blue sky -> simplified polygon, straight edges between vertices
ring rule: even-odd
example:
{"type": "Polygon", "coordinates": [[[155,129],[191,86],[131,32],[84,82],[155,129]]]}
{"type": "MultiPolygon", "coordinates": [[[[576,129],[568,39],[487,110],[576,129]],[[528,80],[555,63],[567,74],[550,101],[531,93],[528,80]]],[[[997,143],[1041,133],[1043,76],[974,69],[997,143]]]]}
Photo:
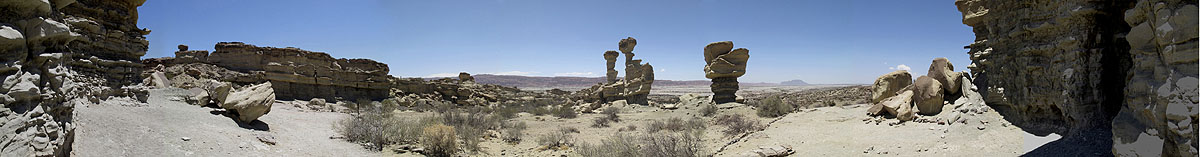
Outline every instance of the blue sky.
{"type": "Polygon", "coordinates": [[[315,0],[267,1],[219,0],[150,0],[139,8],[139,26],[153,31],[147,37],[151,44],[145,58],[173,56],[177,44],[187,44],[193,49],[211,50],[214,44],[221,41],[240,41],[260,46],[293,47],[329,53],[337,58],[368,58],[388,64],[392,75],[403,77],[424,77],[464,72],[540,76],[603,76],[605,69],[603,51],[617,49],[618,41],[626,37],[638,38],[635,59],[642,59],[656,67],[656,79],[683,80],[704,80],[702,48],[710,42],[730,40],[739,48],[748,48],[750,52],[747,74],[738,79],[743,82],[775,82],[798,79],[813,83],[871,83],[876,77],[903,65],[912,68],[914,75],[923,75],[934,57],[948,57],[960,72],[970,63],[964,47],[975,39],[970,27],[961,24],[961,15],[951,1],[864,1],[792,0],[770,1],[561,1],[539,0],[443,1],[357,0],[337,1],[315,0]]]}

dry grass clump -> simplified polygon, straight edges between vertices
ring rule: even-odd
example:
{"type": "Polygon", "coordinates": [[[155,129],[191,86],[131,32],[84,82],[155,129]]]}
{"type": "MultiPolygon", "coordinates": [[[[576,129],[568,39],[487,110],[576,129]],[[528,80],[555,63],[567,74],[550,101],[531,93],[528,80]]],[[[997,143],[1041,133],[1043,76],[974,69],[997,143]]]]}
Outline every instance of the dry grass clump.
{"type": "Polygon", "coordinates": [[[337,128],[339,133],[348,140],[353,142],[357,142],[362,144],[369,149],[378,150],[382,149],[382,145],[394,143],[384,136],[387,128],[394,128],[397,124],[392,117],[390,113],[386,113],[376,110],[368,110],[368,111],[355,114],[354,115],[335,124],[335,128],[337,128]]]}
{"type": "Polygon", "coordinates": [[[702,152],[703,144],[700,138],[700,132],[685,132],[681,133],[673,133],[633,135],[623,134],[615,134],[601,141],[600,145],[594,145],[586,143],[582,144],[576,152],[583,156],[596,157],[683,157],[708,156],[709,154],[702,152]]]}
{"type": "Polygon", "coordinates": [[[536,141],[541,145],[549,149],[565,150],[574,144],[574,138],[569,134],[574,133],[578,133],[578,130],[573,128],[562,128],[557,131],[552,132],[538,137],[536,141]]]}
{"type": "Polygon", "coordinates": [[[451,156],[457,152],[458,147],[456,141],[456,130],[454,127],[440,124],[435,125],[424,128],[420,140],[421,145],[425,147],[425,151],[423,153],[430,156],[451,156]]]}
{"type": "Polygon", "coordinates": [[[757,103],[756,108],[757,106],[757,115],[761,117],[777,117],[785,115],[793,111],[794,110],[794,106],[783,102],[782,98],[776,95],[772,95],[765,98],[757,103]]]}
{"type": "Polygon", "coordinates": [[[459,110],[451,110],[440,115],[442,123],[451,126],[455,128],[460,139],[465,142],[461,145],[465,150],[476,151],[480,150],[478,144],[480,141],[486,130],[499,128],[501,120],[500,117],[489,114],[484,110],[466,111],[466,112],[459,110]]]}
{"type": "Polygon", "coordinates": [[[721,131],[727,136],[731,136],[748,132],[761,129],[762,125],[756,120],[747,118],[742,115],[733,114],[735,115],[721,115],[716,118],[716,124],[719,125],[726,126],[727,130],[721,131]]]}
{"type": "Polygon", "coordinates": [[[706,128],[707,124],[704,120],[697,117],[685,121],[677,117],[673,117],[669,119],[664,121],[654,120],[648,123],[646,129],[647,132],[652,133],[664,130],[676,132],[690,130],[702,130],[706,128]]]}

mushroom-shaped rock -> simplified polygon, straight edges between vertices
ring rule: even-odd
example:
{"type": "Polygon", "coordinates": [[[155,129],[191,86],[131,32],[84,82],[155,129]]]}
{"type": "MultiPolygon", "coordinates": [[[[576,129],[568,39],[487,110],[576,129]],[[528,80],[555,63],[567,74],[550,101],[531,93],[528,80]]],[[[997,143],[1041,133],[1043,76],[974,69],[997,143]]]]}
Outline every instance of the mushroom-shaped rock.
{"type": "Polygon", "coordinates": [[[617,80],[618,71],[615,70],[615,65],[617,57],[620,55],[617,51],[613,51],[609,50],[611,51],[606,51],[603,56],[606,61],[606,66],[607,70],[606,73],[607,83],[613,83],[617,82],[618,78],[617,80]]]}
{"type": "Polygon", "coordinates": [[[176,47],[178,47],[178,51],[188,51],[189,47],[186,45],[181,44],[176,47]]]}
{"type": "Polygon", "coordinates": [[[944,104],[943,101],[943,91],[942,84],[930,77],[926,76],[920,76],[915,82],[912,89],[914,94],[912,98],[919,113],[923,115],[935,115],[940,113],[944,104]]]}
{"type": "Polygon", "coordinates": [[[704,54],[707,64],[704,69],[706,78],[712,79],[711,89],[714,94],[712,100],[716,103],[724,103],[733,102],[737,99],[735,94],[739,87],[737,79],[745,74],[746,64],[749,58],[748,49],[743,48],[733,49],[733,45],[732,41],[722,41],[708,44],[704,49],[704,54]]]}
{"type": "Polygon", "coordinates": [[[874,83],[872,88],[873,90],[872,96],[871,103],[878,103],[885,99],[886,99],[895,95],[904,88],[912,84],[912,76],[908,71],[904,70],[898,70],[883,75],[877,78],[874,83]]]}
{"type": "Polygon", "coordinates": [[[222,108],[235,111],[238,115],[237,120],[244,123],[249,123],[270,112],[271,107],[275,99],[275,95],[270,82],[266,82],[266,83],[255,85],[242,89],[231,92],[220,105],[222,108]]]}
{"type": "Polygon", "coordinates": [[[622,52],[629,53],[633,51],[637,43],[636,39],[635,39],[631,37],[627,37],[626,39],[622,39],[619,43],[619,50],[622,52]]]}
{"type": "Polygon", "coordinates": [[[954,94],[959,92],[960,88],[959,83],[961,83],[962,74],[959,72],[955,72],[952,64],[945,58],[940,57],[933,60],[929,68],[928,76],[936,80],[943,85],[942,87],[946,94],[954,94]]]}

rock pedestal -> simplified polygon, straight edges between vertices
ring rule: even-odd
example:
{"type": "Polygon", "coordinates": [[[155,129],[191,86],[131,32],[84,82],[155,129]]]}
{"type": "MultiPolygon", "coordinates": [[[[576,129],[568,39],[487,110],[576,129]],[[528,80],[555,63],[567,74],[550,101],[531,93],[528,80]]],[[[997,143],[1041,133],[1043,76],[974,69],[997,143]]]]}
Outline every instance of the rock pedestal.
{"type": "Polygon", "coordinates": [[[616,51],[606,51],[603,56],[606,61],[606,75],[607,83],[611,84],[617,82],[618,80],[617,76],[618,72],[615,68],[616,59],[620,54],[616,51]]]}
{"type": "Polygon", "coordinates": [[[738,88],[737,78],[743,76],[745,73],[746,64],[749,58],[748,49],[743,48],[733,49],[733,45],[732,41],[722,41],[708,44],[704,49],[704,53],[706,64],[704,69],[706,78],[712,79],[713,84],[710,87],[714,94],[712,98],[715,103],[722,103],[735,102],[737,96],[735,95],[738,88]]]}

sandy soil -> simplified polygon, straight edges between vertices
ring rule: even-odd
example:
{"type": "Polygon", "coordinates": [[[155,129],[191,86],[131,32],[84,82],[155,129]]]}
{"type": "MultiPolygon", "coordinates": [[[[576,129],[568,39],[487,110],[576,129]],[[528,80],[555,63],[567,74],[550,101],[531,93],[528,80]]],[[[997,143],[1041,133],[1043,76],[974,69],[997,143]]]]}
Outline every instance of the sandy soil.
{"type": "Polygon", "coordinates": [[[335,134],[332,124],[347,114],[326,112],[302,112],[287,105],[275,104],[270,113],[260,118],[260,122],[240,126],[232,119],[211,108],[190,105],[177,100],[185,93],[181,89],[152,90],[148,103],[128,105],[120,103],[104,103],[88,106],[77,106],[75,120],[78,125],[72,156],[378,156],[378,152],[371,152],[358,145],[339,139],[331,139],[335,134]],[[258,137],[273,138],[276,144],[272,145],[261,141],[258,137]]]}

